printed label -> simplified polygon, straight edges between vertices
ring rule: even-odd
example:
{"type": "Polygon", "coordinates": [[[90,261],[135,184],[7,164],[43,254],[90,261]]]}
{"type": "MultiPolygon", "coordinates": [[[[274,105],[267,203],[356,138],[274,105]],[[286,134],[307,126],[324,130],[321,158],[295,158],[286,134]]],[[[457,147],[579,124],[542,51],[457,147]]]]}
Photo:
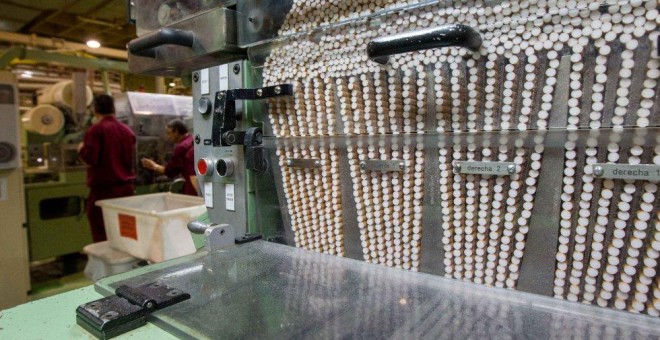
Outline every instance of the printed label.
{"type": "Polygon", "coordinates": [[[229,77],[229,68],[227,64],[223,65],[219,65],[219,91],[228,90],[229,84],[228,75],[229,77]]]}
{"type": "Polygon", "coordinates": [[[207,94],[209,94],[209,70],[208,68],[206,69],[202,69],[200,72],[200,82],[201,88],[200,90],[202,95],[207,94]]]}
{"type": "Polygon", "coordinates": [[[205,182],[203,187],[204,191],[204,196],[205,204],[207,208],[213,208],[213,186],[211,182],[205,182]]]}
{"type": "Polygon", "coordinates": [[[406,163],[401,160],[367,160],[362,162],[360,166],[365,170],[372,171],[393,172],[392,171],[396,172],[400,172],[404,171],[406,167],[406,163]]]}
{"type": "Polygon", "coordinates": [[[226,183],[225,188],[226,209],[226,210],[231,211],[235,211],[235,203],[234,188],[234,184],[227,184],[226,183]]]}
{"type": "Polygon", "coordinates": [[[617,164],[597,163],[592,166],[594,176],[598,178],[619,179],[644,180],[651,181],[660,181],[660,165],[646,164],[639,164],[635,165],[627,164],[617,164]]]}
{"type": "Polygon", "coordinates": [[[136,240],[138,240],[136,220],[136,216],[122,214],[118,214],[119,230],[122,237],[130,238],[136,240]]]}
{"type": "Polygon", "coordinates": [[[516,170],[516,166],[514,162],[492,162],[470,161],[462,161],[454,164],[455,173],[457,169],[459,174],[465,174],[493,175],[497,176],[507,176],[515,174],[516,170]]]}

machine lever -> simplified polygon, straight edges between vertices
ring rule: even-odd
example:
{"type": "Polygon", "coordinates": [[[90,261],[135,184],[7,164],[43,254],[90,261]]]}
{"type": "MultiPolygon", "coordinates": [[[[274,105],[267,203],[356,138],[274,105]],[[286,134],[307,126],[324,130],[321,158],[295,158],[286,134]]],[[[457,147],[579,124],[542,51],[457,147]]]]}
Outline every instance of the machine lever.
{"type": "Polygon", "coordinates": [[[237,139],[233,142],[225,140],[225,136],[229,137],[231,135],[226,133],[235,129],[237,124],[236,109],[236,100],[255,100],[264,99],[281,96],[293,96],[293,84],[281,84],[277,85],[252,89],[233,89],[216,92],[213,115],[211,140],[214,147],[223,146],[229,146],[235,144],[240,144],[240,139],[237,139]]]}
{"type": "Polygon", "coordinates": [[[367,54],[370,60],[380,64],[387,64],[389,60],[389,56],[403,53],[442,47],[464,47],[474,52],[478,50],[482,44],[482,40],[479,32],[470,26],[459,24],[451,24],[411,32],[407,32],[385,37],[377,38],[368,43],[367,48],[367,54]]]}
{"type": "Polygon", "coordinates": [[[151,58],[156,58],[156,48],[163,45],[175,45],[192,48],[195,40],[194,33],[189,31],[171,28],[162,28],[157,31],[135,39],[131,40],[127,45],[128,50],[131,54],[151,58]]]}
{"type": "Polygon", "coordinates": [[[204,234],[206,231],[210,226],[211,225],[201,222],[202,221],[193,220],[187,224],[189,231],[195,234],[204,234]]]}

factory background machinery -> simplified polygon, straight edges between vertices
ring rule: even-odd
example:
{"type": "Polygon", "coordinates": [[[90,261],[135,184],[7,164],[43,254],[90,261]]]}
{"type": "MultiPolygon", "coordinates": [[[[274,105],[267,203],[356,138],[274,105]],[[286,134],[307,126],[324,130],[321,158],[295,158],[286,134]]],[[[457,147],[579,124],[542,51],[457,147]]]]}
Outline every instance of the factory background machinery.
{"type": "Polygon", "coordinates": [[[658,127],[658,3],[654,1],[365,1],[337,2],[319,1],[220,1],[200,2],[136,1],[137,37],[128,44],[129,66],[132,72],[156,75],[190,75],[193,91],[195,166],[209,215],[187,224],[192,232],[205,234],[206,246],[196,254],[99,281],[95,289],[106,297],[78,306],[78,324],[99,337],[137,326],[139,317],[150,314],[150,321],[178,337],[448,337],[570,337],[655,338],[660,334],[658,270],[660,217],[657,184],[660,179],[658,127]],[[128,306],[131,311],[116,312],[116,305],[128,306]]]}

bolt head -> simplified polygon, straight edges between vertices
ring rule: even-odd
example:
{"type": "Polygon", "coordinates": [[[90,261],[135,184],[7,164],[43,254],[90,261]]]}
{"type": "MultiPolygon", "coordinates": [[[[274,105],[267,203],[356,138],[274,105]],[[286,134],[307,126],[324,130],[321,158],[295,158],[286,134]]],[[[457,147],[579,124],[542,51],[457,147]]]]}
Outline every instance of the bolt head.
{"type": "Polygon", "coordinates": [[[316,167],[320,167],[321,165],[321,161],[317,160],[315,161],[314,162],[314,166],[316,167]]]}
{"type": "Polygon", "coordinates": [[[366,161],[365,163],[364,161],[360,163],[360,168],[363,170],[367,169],[366,168],[366,161]]]}
{"type": "Polygon", "coordinates": [[[224,98],[225,94],[225,91],[220,91],[222,92],[218,92],[217,97],[219,99],[220,99],[224,98]]]}
{"type": "Polygon", "coordinates": [[[459,162],[455,162],[453,166],[454,172],[460,172],[461,168],[461,164],[459,162]]]}
{"type": "Polygon", "coordinates": [[[509,165],[508,164],[507,169],[508,173],[512,175],[515,174],[516,170],[516,166],[513,164],[509,165]]]}
{"type": "Polygon", "coordinates": [[[400,170],[404,170],[405,168],[405,162],[401,161],[402,162],[399,162],[398,166],[400,170]]]}
{"type": "Polygon", "coordinates": [[[256,94],[259,98],[260,97],[263,95],[263,90],[261,89],[257,89],[256,94]]]}
{"type": "Polygon", "coordinates": [[[286,161],[286,165],[289,166],[293,166],[293,160],[290,159],[286,161]]]}
{"type": "Polygon", "coordinates": [[[281,92],[281,87],[279,86],[275,86],[274,89],[274,93],[276,94],[280,94],[281,92]]]}
{"type": "Polygon", "coordinates": [[[593,167],[593,172],[594,176],[600,177],[601,176],[604,174],[604,170],[601,165],[597,165],[593,167]]]}

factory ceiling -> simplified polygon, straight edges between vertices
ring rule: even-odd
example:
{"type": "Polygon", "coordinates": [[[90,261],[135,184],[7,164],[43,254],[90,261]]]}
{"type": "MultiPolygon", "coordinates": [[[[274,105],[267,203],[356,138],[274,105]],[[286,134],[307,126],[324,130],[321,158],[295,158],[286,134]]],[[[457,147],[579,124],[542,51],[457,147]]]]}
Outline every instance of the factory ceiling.
{"type": "Polygon", "coordinates": [[[0,0],[0,31],[26,34],[75,42],[84,43],[90,39],[98,40],[103,47],[119,49],[125,49],[126,43],[135,37],[135,26],[127,22],[127,0],[0,0]]]}

